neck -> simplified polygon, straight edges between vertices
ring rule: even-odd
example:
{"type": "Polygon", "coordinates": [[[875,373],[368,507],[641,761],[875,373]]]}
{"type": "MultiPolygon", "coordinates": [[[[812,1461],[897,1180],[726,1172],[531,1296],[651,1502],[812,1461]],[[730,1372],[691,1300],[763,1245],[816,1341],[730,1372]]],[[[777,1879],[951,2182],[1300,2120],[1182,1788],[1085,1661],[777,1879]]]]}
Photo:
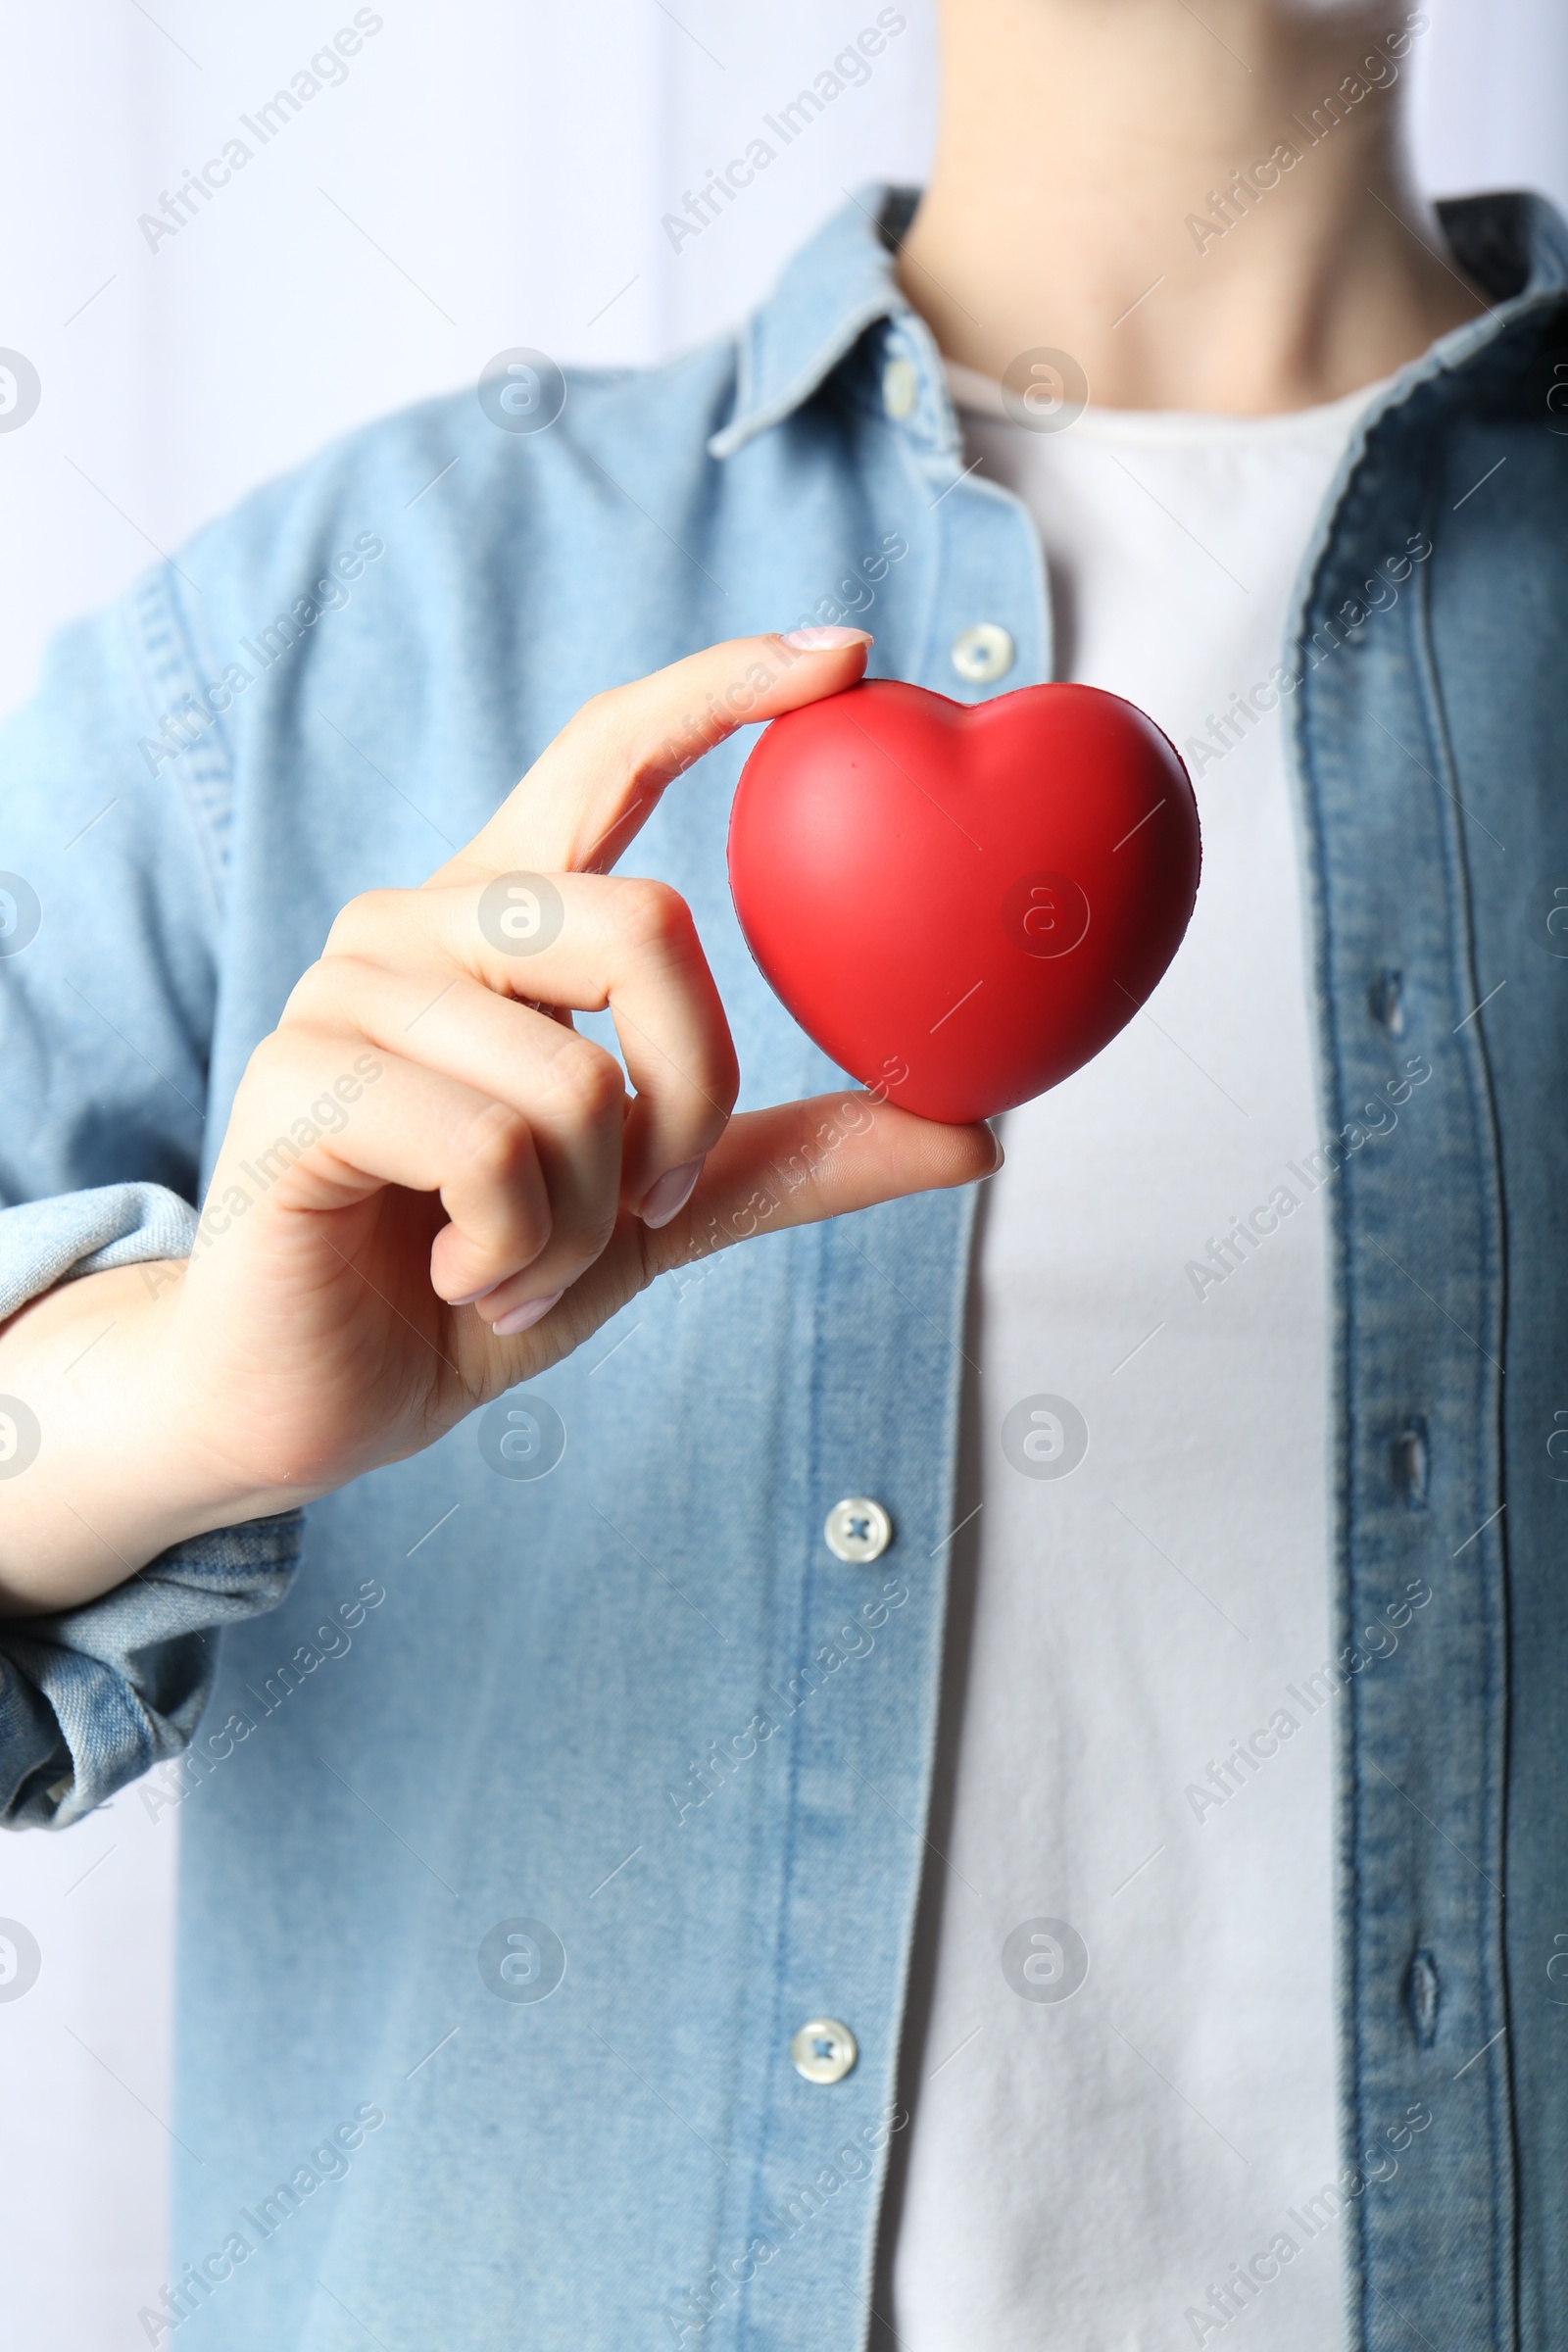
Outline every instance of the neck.
{"type": "Polygon", "coordinates": [[[1330,401],[1389,373],[1487,305],[1459,272],[1405,165],[1399,109],[1425,18],[1401,5],[1302,5],[1300,0],[1204,0],[1202,22],[1180,0],[943,0],[944,104],[931,180],[900,255],[900,282],[949,357],[998,377],[1018,355],[1041,347],[1072,354],[1101,406],[1265,414],[1330,401]]]}

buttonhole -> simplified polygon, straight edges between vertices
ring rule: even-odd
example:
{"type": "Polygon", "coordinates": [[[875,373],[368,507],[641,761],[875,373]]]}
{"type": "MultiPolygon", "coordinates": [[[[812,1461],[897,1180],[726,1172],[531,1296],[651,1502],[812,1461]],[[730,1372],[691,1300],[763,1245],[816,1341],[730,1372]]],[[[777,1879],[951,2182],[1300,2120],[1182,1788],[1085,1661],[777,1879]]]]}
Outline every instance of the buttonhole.
{"type": "Polygon", "coordinates": [[[1421,1416],[1411,1416],[1395,1441],[1395,1462],[1396,1478],[1408,1510],[1425,1510],[1428,1502],[1430,1457],[1427,1423],[1421,1416]]]}
{"type": "Polygon", "coordinates": [[[1401,971],[1386,966],[1375,980],[1369,993],[1369,1004],[1374,1017],[1389,1035],[1396,1038],[1403,1035],[1406,1023],[1403,1003],[1403,980],[1401,971]]]}
{"type": "Polygon", "coordinates": [[[1439,1976],[1436,1961],[1431,1951],[1421,1947],[1413,1954],[1406,1984],[1407,2005],[1419,2046],[1424,2049],[1432,2047],[1436,2037],[1440,1993],[1439,1976]]]}

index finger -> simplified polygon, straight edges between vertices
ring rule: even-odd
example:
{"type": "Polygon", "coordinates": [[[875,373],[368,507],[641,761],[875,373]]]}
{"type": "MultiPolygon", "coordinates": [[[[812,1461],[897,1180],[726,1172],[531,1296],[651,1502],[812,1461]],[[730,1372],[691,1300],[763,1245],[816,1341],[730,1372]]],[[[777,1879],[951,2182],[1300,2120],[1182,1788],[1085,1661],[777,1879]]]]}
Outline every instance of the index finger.
{"type": "Polygon", "coordinates": [[[550,744],[478,835],[428,879],[431,885],[469,884],[509,872],[607,872],[648,818],[668,783],[742,725],[760,723],[859,682],[871,637],[862,629],[820,627],[721,642],[631,683],[607,690],[585,703],[550,744]]]}

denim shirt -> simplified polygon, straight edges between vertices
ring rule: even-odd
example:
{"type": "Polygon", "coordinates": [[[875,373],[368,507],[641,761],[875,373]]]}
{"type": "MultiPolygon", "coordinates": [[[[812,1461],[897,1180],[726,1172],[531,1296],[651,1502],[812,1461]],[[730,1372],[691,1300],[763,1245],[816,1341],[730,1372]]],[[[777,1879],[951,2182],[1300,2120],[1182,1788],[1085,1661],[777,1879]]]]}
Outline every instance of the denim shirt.
{"type": "MultiPolygon", "coordinates": [[[[881,2189],[898,2129],[900,2036],[935,1733],[973,1196],[945,1193],[769,1237],[660,1281],[574,1356],[411,1459],[293,1516],[184,1544],[93,1606],[0,1628],[0,1795],[11,1823],[72,1822],[152,1765],[140,1801],[182,1827],[175,2276],[143,2331],[253,2352],[418,2343],[854,2352],[865,2334],[881,2189]],[[838,1560],[822,1541],[829,1506],[863,1494],[891,1512],[896,1541],[872,1567],[838,1560]],[[852,2027],[859,2060],[833,2085],[802,2079],[790,2037],[823,2016],[852,2027]]],[[[1503,195],[1446,207],[1451,243],[1496,306],[1394,378],[1354,433],[1302,571],[1290,652],[1289,738],[1310,891],[1320,1099],[1333,1147],[1339,1910],[1347,2340],[1353,2346],[1568,2344],[1568,1810],[1560,1796],[1568,1457],[1568,814],[1558,711],[1568,632],[1567,230],[1542,201],[1503,195]],[[1392,1655],[1367,1635],[1418,1579],[1434,1598],[1392,1655]],[[1413,1056],[1432,1071],[1396,1133],[1376,1133],[1413,1056]]],[[[0,1311],[69,1273],[184,1248],[245,1061],[353,893],[417,882],[473,832],[584,697],[723,636],[854,615],[875,630],[874,667],[970,703],[1052,675],[1051,615],[1037,536],[1020,504],[964,466],[935,345],[893,282],[889,241],[909,201],[871,193],[826,226],[741,333],[652,372],[575,374],[548,430],[505,430],[468,391],[361,431],[243,506],[54,649],[39,700],[0,737],[1,997],[0,1311]],[[951,649],[980,620],[1006,628],[1016,662],[994,686],[965,683],[951,649]]],[[[746,746],[730,742],[670,790],[629,858],[689,900],[730,1015],[752,1104],[841,1082],[765,990],[740,940],[724,878],[725,812],[746,746]]]]}

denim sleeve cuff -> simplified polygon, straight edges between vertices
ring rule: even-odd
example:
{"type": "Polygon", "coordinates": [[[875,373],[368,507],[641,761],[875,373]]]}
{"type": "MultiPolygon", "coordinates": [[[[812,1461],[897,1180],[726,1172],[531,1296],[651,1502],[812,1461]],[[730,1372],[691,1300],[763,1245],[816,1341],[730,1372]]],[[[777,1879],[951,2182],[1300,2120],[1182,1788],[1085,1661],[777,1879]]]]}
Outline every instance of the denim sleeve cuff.
{"type": "Polygon", "coordinates": [[[221,1628],[267,1612],[282,1601],[301,1558],[304,1515],[293,1511],[188,1540],[171,1548],[103,1598],[72,1612],[0,1624],[0,1827],[68,1827],[126,1784],[188,1745],[212,1691],[221,1628]]]}
{"type": "MultiPolygon", "coordinates": [[[[212,1690],[221,1628],[269,1611],[282,1600],[301,1558],[304,1515],[293,1511],[185,1540],[90,1605],[53,1615],[0,1623],[0,1826],[68,1826],[190,1740],[212,1690]]],[[[188,1255],[197,1219],[190,1205],[161,1186],[131,1182],[0,1210],[0,1321],[60,1281],[113,1266],[188,1255]]]]}
{"type": "Polygon", "coordinates": [[[198,1221],[193,1207],[164,1186],[130,1181],[0,1209],[0,1322],[63,1280],[138,1262],[189,1256],[198,1221]]]}

